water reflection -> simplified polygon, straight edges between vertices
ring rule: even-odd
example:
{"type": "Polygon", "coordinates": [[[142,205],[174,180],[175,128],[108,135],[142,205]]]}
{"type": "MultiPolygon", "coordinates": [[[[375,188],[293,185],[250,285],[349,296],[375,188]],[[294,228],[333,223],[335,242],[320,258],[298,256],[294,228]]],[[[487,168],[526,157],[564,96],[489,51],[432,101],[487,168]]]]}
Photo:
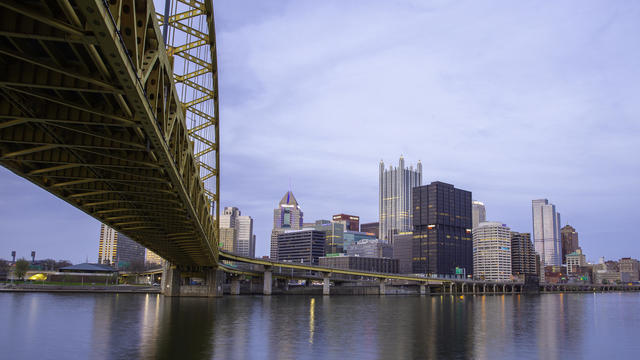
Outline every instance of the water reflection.
{"type": "Polygon", "coordinates": [[[155,359],[353,359],[524,358],[543,358],[547,359],[609,357],[632,357],[640,348],[634,334],[640,318],[640,294],[583,294],[524,296],[424,296],[308,297],[304,296],[274,297],[247,296],[217,299],[191,298],[164,298],[158,295],[101,295],[0,294],[0,322],[12,330],[0,339],[0,347],[19,358],[58,359],[62,355],[71,358],[113,359],[130,358],[155,359]]]}

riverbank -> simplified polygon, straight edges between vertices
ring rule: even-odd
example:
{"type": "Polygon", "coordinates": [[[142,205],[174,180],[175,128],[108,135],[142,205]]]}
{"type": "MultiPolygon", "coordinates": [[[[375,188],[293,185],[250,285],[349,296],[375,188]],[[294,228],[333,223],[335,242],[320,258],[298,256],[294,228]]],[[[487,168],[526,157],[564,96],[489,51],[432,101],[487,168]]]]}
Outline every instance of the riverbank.
{"type": "Polygon", "coordinates": [[[63,293],[128,293],[159,294],[161,289],[157,286],[121,285],[109,285],[105,286],[89,285],[60,285],[38,284],[4,284],[4,286],[0,286],[0,293],[7,292],[40,292],[63,293]]]}

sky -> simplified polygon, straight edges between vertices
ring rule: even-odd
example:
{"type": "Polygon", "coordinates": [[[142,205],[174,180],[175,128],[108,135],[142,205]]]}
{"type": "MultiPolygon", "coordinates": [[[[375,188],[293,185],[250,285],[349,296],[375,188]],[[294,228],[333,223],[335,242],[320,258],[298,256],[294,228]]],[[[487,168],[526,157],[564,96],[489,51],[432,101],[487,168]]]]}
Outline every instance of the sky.
{"type": "MultiPolygon", "coordinates": [[[[640,217],[640,59],[640,2],[634,1],[358,1],[265,1],[215,0],[220,94],[221,205],[235,206],[254,219],[258,256],[268,254],[274,207],[290,188],[303,209],[305,223],[342,213],[358,215],[363,223],[378,221],[378,162],[396,166],[401,154],[408,165],[423,162],[423,185],[439,180],[473,192],[473,198],[486,203],[487,220],[504,222],[514,231],[531,232],[531,199],[548,198],[561,213],[562,225],[569,224],[578,230],[581,247],[589,260],[640,257],[637,224],[640,217]]],[[[70,259],[73,263],[97,260],[100,222],[0,167],[0,258],[8,258],[12,249],[25,258],[34,249],[40,258],[70,259]]]]}

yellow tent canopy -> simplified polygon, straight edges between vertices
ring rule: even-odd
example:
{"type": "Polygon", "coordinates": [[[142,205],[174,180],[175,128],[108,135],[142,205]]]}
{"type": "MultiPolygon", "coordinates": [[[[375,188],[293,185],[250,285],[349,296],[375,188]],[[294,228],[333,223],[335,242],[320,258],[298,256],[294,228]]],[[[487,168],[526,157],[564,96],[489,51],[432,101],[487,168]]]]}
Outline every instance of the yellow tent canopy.
{"type": "Polygon", "coordinates": [[[28,278],[28,280],[43,281],[47,279],[47,276],[45,274],[39,273],[38,274],[32,275],[32,276],[28,278]]]}

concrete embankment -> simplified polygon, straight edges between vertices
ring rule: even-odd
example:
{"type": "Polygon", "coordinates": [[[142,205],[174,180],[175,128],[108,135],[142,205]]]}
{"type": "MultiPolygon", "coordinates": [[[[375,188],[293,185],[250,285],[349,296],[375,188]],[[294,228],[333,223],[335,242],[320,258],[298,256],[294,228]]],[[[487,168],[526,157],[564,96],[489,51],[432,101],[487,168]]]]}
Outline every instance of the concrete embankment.
{"type": "Polygon", "coordinates": [[[0,287],[0,293],[5,292],[37,292],[60,293],[145,293],[160,294],[160,287],[144,286],[120,285],[105,286],[81,285],[51,285],[29,284],[17,284],[0,287]]]}

